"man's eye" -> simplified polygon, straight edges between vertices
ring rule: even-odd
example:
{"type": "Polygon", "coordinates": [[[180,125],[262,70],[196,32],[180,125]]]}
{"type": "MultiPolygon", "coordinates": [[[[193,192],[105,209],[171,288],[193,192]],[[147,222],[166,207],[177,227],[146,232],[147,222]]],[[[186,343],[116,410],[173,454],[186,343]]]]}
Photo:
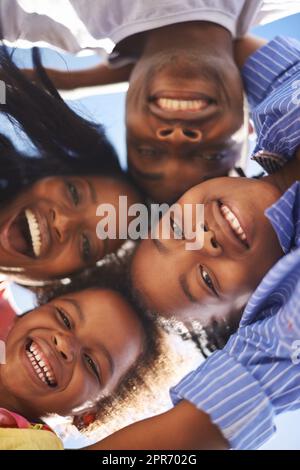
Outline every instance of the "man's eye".
{"type": "Polygon", "coordinates": [[[70,321],[68,317],[62,309],[58,307],[56,307],[56,310],[61,320],[66,327],[67,329],[71,330],[72,328],[71,322],[70,321]]]}
{"type": "Polygon", "coordinates": [[[149,147],[139,147],[138,150],[138,152],[141,157],[150,158],[154,158],[158,156],[158,153],[156,149],[149,147]]]}
{"type": "Polygon", "coordinates": [[[88,354],[84,354],[84,359],[86,363],[88,366],[96,376],[99,381],[100,381],[100,378],[97,367],[95,363],[92,359],[88,354]]]}
{"type": "Polygon", "coordinates": [[[205,283],[209,288],[211,290],[212,290],[215,295],[218,295],[213,282],[210,275],[209,274],[203,267],[203,266],[200,265],[200,271],[202,278],[205,283]]]}
{"type": "Polygon", "coordinates": [[[82,256],[84,260],[86,263],[90,262],[91,258],[91,247],[90,242],[87,236],[83,234],[82,237],[82,244],[81,248],[82,256]]]}
{"type": "Polygon", "coordinates": [[[219,153],[212,154],[206,153],[208,154],[204,153],[200,155],[195,156],[194,159],[194,160],[203,161],[203,160],[208,161],[218,161],[222,160],[225,156],[225,154],[221,152],[219,153]]]}
{"type": "Polygon", "coordinates": [[[67,185],[69,193],[74,204],[76,206],[79,204],[80,200],[79,194],[77,189],[75,185],[73,183],[69,182],[67,182],[67,185]]]}
{"type": "Polygon", "coordinates": [[[176,239],[184,239],[184,233],[181,227],[171,218],[170,219],[170,225],[176,239]]]}

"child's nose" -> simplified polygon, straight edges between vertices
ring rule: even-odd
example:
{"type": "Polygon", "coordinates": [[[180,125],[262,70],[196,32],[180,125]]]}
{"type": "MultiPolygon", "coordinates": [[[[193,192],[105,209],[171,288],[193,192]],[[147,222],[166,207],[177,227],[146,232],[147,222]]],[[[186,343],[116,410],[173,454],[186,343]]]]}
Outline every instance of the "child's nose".
{"type": "Polygon", "coordinates": [[[204,248],[210,256],[219,256],[222,250],[216,238],[214,231],[210,229],[206,224],[204,227],[204,248]]]}
{"type": "Polygon", "coordinates": [[[59,333],[56,333],[53,338],[53,342],[57,351],[63,359],[65,361],[69,363],[73,362],[74,358],[75,358],[76,348],[75,343],[72,338],[66,335],[63,335],[59,333]]]}

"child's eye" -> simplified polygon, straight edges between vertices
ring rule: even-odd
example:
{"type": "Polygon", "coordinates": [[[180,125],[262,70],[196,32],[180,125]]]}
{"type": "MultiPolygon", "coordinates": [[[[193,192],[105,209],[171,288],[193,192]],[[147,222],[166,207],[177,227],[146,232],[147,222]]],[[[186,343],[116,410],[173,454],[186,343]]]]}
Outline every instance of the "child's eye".
{"type": "Polygon", "coordinates": [[[62,309],[58,307],[56,307],[56,310],[61,320],[66,327],[67,329],[71,330],[72,328],[71,322],[70,321],[68,317],[62,309]]]}
{"type": "Polygon", "coordinates": [[[213,282],[211,277],[207,271],[200,265],[200,271],[202,278],[205,283],[209,288],[209,289],[213,291],[214,294],[218,296],[218,294],[216,290],[213,282]]]}
{"type": "Polygon", "coordinates": [[[97,378],[100,383],[100,376],[96,365],[92,358],[87,354],[84,354],[84,358],[86,363],[87,363],[88,367],[90,368],[97,378]]]}
{"type": "Polygon", "coordinates": [[[184,239],[184,233],[180,226],[171,218],[170,219],[170,225],[175,237],[178,239],[184,239]]]}
{"type": "Polygon", "coordinates": [[[75,206],[76,206],[79,204],[80,200],[79,193],[76,187],[73,183],[69,182],[67,182],[67,187],[72,200],[75,206]]]}

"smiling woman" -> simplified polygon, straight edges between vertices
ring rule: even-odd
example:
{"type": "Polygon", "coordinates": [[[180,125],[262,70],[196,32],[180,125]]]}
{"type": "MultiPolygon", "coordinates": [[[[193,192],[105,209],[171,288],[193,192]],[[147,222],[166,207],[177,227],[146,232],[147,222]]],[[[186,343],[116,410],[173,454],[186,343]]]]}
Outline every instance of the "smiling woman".
{"type": "Polygon", "coordinates": [[[94,264],[108,253],[116,251],[124,241],[118,239],[99,240],[96,235],[96,209],[100,203],[109,203],[118,209],[119,195],[127,195],[129,204],[139,201],[139,196],[122,174],[115,151],[107,140],[101,126],[90,122],[73,112],[60,97],[42,68],[37,50],[33,52],[34,63],[43,87],[29,82],[12,61],[4,48],[0,55],[1,76],[6,86],[6,103],[0,105],[0,111],[7,116],[15,127],[20,127],[34,147],[34,155],[26,155],[19,151],[8,138],[0,134],[0,158],[1,168],[0,191],[0,271],[30,279],[41,280],[59,278],[94,264]]]}

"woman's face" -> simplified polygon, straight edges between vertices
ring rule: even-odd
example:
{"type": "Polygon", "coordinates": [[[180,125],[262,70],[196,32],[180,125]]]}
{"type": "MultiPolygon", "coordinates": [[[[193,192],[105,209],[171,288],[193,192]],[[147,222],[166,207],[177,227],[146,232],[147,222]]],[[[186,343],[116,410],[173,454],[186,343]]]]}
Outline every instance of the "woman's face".
{"type": "MultiPolygon", "coordinates": [[[[115,207],[118,215],[119,195],[127,195],[129,205],[138,201],[137,194],[128,184],[117,179],[97,176],[72,177],[51,177],[43,178],[21,193],[7,206],[0,209],[0,266],[11,267],[23,268],[25,277],[36,279],[50,279],[64,276],[93,264],[108,253],[116,251],[125,240],[113,239],[100,240],[96,234],[96,227],[101,218],[95,214],[99,204],[108,203],[115,207]]],[[[118,217],[116,234],[118,234],[118,217]]]]}
{"type": "MultiPolygon", "coordinates": [[[[280,196],[279,191],[268,182],[241,178],[218,178],[198,185],[188,191],[179,199],[178,204],[204,204],[204,246],[197,250],[187,250],[185,239],[163,239],[160,234],[158,240],[147,239],[142,241],[135,254],[131,268],[132,284],[137,294],[147,307],[166,317],[174,316],[183,321],[199,320],[206,329],[217,328],[220,332],[224,326],[228,330],[236,327],[240,319],[242,309],[265,274],[283,254],[274,230],[264,214],[265,209],[274,203],[280,196]],[[232,225],[237,220],[247,238],[247,241],[238,236],[232,225]]],[[[170,211],[164,217],[170,217],[170,211]]]]}
{"type": "Polygon", "coordinates": [[[107,396],[113,392],[123,376],[137,360],[143,350],[144,336],[141,324],[136,314],[120,294],[110,290],[88,289],[78,293],[74,293],[58,298],[18,319],[11,330],[6,343],[6,364],[0,366],[0,375],[1,389],[6,391],[14,408],[19,412],[30,418],[36,418],[49,413],[69,414],[74,408],[82,405],[87,401],[92,401],[103,395],[107,396]]]}

